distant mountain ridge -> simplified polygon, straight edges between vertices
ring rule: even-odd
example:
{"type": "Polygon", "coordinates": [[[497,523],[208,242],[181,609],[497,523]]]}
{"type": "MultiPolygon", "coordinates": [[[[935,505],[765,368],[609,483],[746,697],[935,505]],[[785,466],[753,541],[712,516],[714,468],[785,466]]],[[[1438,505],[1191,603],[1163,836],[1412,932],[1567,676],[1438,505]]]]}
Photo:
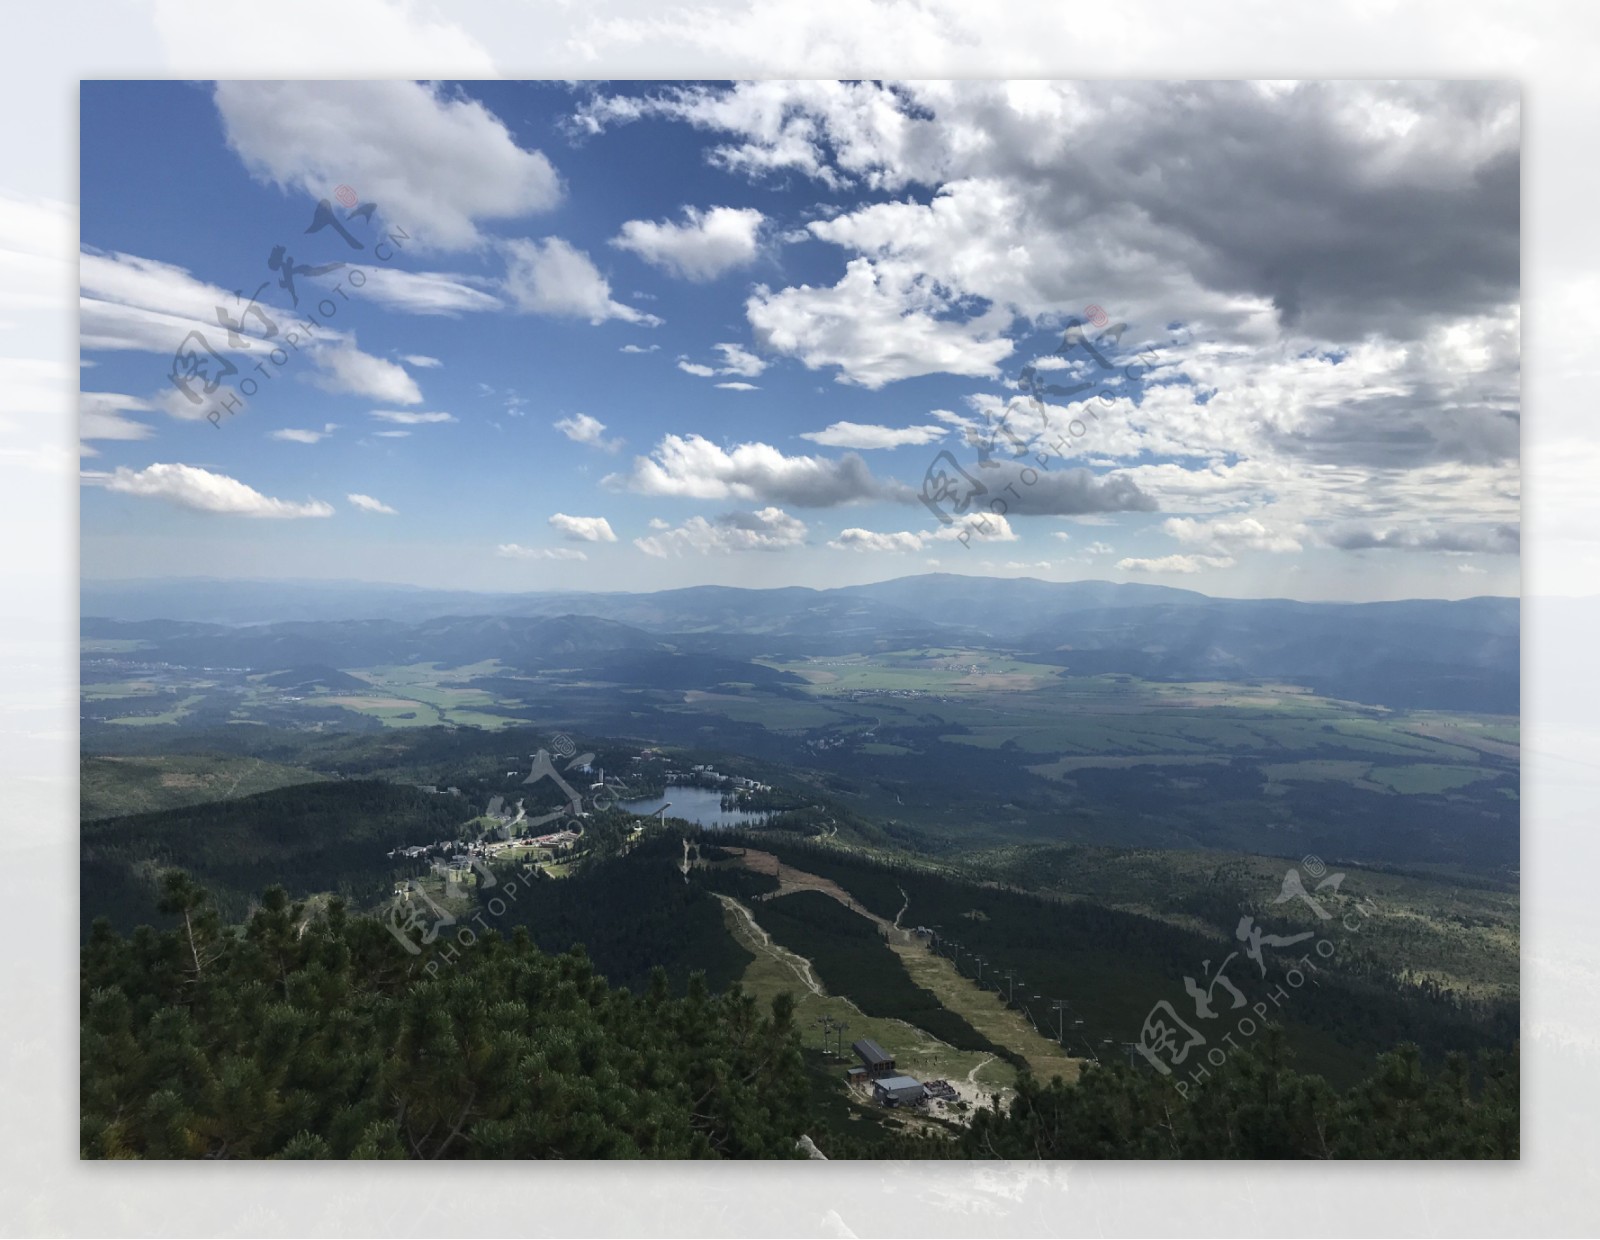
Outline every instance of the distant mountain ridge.
{"type": "Polygon", "coordinates": [[[1140,583],[1068,582],[929,574],[834,589],[698,586],[652,593],[547,593],[476,595],[385,586],[198,582],[83,586],[84,636],[138,638],[173,661],[277,671],[434,662],[458,665],[493,659],[521,667],[610,664],[692,655],[721,664],[756,657],[882,651],[921,645],[995,645],[1078,674],[1120,672],[1161,679],[1283,679],[1331,696],[1395,706],[1519,712],[1520,601],[1502,597],[1360,603],[1214,598],[1189,590],[1140,583]]]}

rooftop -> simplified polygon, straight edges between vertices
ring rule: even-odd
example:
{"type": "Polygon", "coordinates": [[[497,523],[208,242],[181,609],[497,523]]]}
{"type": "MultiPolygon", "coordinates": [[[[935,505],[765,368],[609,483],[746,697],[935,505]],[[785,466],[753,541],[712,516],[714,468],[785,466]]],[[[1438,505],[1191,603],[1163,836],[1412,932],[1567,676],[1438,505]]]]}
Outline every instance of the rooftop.
{"type": "Polygon", "coordinates": [[[901,1075],[897,1075],[878,1079],[875,1083],[876,1087],[886,1090],[894,1090],[916,1088],[921,1088],[923,1083],[912,1077],[901,1075]]]}
{"type": "Polygon", "coordinates": [[[874,1041],[870,1039],[860,1039],[852,1044],[852,1049],[867,1065],[893,1063],[893,1057],[886,1052],[874,1041]]]}

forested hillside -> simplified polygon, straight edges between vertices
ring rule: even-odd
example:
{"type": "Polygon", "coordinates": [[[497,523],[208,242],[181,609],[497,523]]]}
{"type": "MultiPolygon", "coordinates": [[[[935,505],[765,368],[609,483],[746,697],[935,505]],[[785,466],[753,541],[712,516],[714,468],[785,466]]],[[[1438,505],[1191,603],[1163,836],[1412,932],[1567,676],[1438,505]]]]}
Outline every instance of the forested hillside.
{"type": "Polygon", "coordinates": [[[841,1130],[815,1109],[787,996],[763,1013],[736,985],[717,997],[698,978],[676,999],[659,973],[640,995],[610,986],[581,952],[554,957],[538,950],[523,931],[482,934],[451,961],[402,953],[380,921],[350,914],[337,899],[315,914],[272,887],[244,926],[226,926],[205,891],[177,871],[163,878],[162,910],[179,928],[120,937],[101,921],[82,952],[81,1151],[85,1158],[773,1158],[798,1156],[806,1134],[830,1157],[1513,1158],[1519,1154],[1515,1054],[1426,1069],[1412,1049],[1384,1058],[1371,1077],[1343,1093],[1291,1069],[1284,1048],[1271,1034],[1183,1092],[1169,1080],[1124,1069],[1088,1069],[1078,1085],[1038,1084],[1024,1076],[1009,1109],[978,1112],[969,1128],[917,1135],[855,1125],[841,1130]]]}

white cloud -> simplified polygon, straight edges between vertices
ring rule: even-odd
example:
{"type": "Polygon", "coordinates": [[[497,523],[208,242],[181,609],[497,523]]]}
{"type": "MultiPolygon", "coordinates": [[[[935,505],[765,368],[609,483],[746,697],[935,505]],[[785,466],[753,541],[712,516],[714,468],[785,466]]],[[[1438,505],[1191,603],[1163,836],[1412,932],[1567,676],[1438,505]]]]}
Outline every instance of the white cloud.
{"type": "Polygon", "coordinates": [[[697,377],[708,378],[720,376],[735,376],[731,381],[715,384],[718,388],[742,391],[758,390],[756,386],[743,380],[760,376],[767,368],[768,362],[734,343],[719,343],[713,346],[722,356],[721,365],[713,366],[691,361],[685,357],[680,357],[676,364],[678,369],[697,377]]]}
{"type": "Polygon", "coordinates": [[[312,354],[324,373],[313,377],[313,382],[326,391],[403,404],[421,403],[423,397],[415,381],[399,364],[361,352],[351,341],[312,354]]]}
{"type": "Polygon", "coordinates": [[[115,393],[83,392],[79,398],[79,435],[82,440],[143,440],[153,434],[152,428],[144,423],[131,420],[121,416],[125,411],[140,412],[154,410],[150,403],[136,397],[115,393]]]}
{"type": "Polygon", "coordinates": [[[1086,554],[1093,556],[1102,556],[1114,554],[1116,550],[1109,544],[1098,540],[1091,543],[1085,550],[1086,554]]]}
{"type": "Polygon", "coordinates": [[[917,426],[902,428],[893,428],[872,424],[863,424],[841,421],[832,424],[822,431],[801,433],[801,438],[826,446],[868,450],[925,445],[943,438],[948,432],[944,426],[917,426]]]}
{"type": "Polygon", "coordinates": [[[402,355],[401,360],[409,365],[421,368],[437,368],[443,365],[440,359],[425,355],[415,354],[402,355]]]}
{"type": "MultiPolygon", "coordinates": [[[[390,267],[373,266],[365,269],[367,277],[361,295],[389,308],[418,315],[455,316],[463,312],[492,311],[503,308],[503,302],[492,294],[474,286],[469,277],[439,272],[412,272],[390,267]]],[[[437,360],[431,359],[421,365],[438,365],[437,360]]]]}
{"type": "Polygon", "coordinates": [[[613,474],[604,481],[612,485],[624,484],[642,494],[791,504],[804,507],[826,507],[869,499],[902,498],[909,489],[875,480],[860,457],[852,453],[837,459],[812,456],[786,456],[776,448],[762,443],[744,443],[728,451],[698,435],[666,435],[649,456],[636,458],[632,472],[624,478],[613,474]]]}
{"type": "Polygon", "coordinates": [[[1235,562],[1231,557],[1203,555],[1175,555],[1156,558],[1124,558],[1115,565],[1120,570],[1129,572],[1193,574],[1207,569],[1224,569],[1232,566],[1235,562]]]}
{"type": "Polygon", "coordinates": [[[351,493],[346,496],[348,502],[357,508],[367,512],[388,515],[399,515],[395,509],[371,496],[358,493],[351,493]]]}
{"type": "Polygon", "coordinates": [[[925,533],[906,531],[887,533],[876,532],[857,527],[843,529],[838,538],[829,542],[828,546],[834,549],[870,553],[890,552],[895,553],[917,552],[923,549],[931,536],[925,533]]]}
{"type": "Polygon", "coordinates": [[[370,411],[370,416],[377,420],[400,425],[413,425],[453,423],[457,421],[454,415],[441,411],[418,412],[375,409],[370,411]]]}
{"type": "Polygon", "coordinates": [[[180,348],[189,344],[206,369],[191,385],[200,399],[192,402],[174,384],[164,389],[164,398],[153,398],[172,416],[191,420],[204,418],[216,403],[232,396],[243,407],[236,393],[246,378],[265,387],[306,357],[314,369],[310,376],[323,389],[401,403],[421,403],[421,392],[403,366],[361,352],[354,336],[320,327],[308,338],[296,328],[296,311],[257,301],[260,314],[248,313],[234,293],[197,280],[184,268],[123,253],[104,254],[85,249],[80,255],[80,348],[84,350],[132,350],[156,353],[170,360],[180,348]],[[292,351],[281,366],[267,366],[270,350],[287,343],[292,351]],[[217,326],[219,309],[240,325],[234,334],[217,326]],[[264,381],[252,372],[258,365],[266,365],[264,381]],[[209,394],[203,390],[208,381],[222,384],[209,394]],[[193,345],[191,333],[198,333],[201,343],[193,345]]]}
{"type": "Polygon", "coordinates": [[[717,373],[724,375],[733,375],[745,378],[759,377],[768,366],[767,362],[736,343],[722,342],[713,346],[723,356],[723,362],[717,373]]]}
{"type": "Polygon", "coordinates": [[[338,426],[334,423],[326,423],[322,431],[296,428],[282,428],[270,432],[268,437],[280,441],[307,444],[315,444],[328,437],[338,426]]]}
{"type": "Polygon", "coordinates": [[[336,185],[350,184],[364,201],[376,203],[386,221],[410,233],[420,247],[465,250],[481,243],[480,221],[514,219],[554,207],[561,197],[560,179],[543,153],[520,148],[504,124],[481,104],[440,87],[404,80],[372,81],[227,81],[216,84],[215,99],[229,144],[257,178],[319,198],[331,197],[336,185]]]}
{"type": "Polygon", "coordinates": [[[548,524],[563,534],[568,540],[591,542],[616,542],[617,537],[605,517],[582,517],[572,516],[562,513],[557,513],[548,518],[548,524]]]}
{"type": "Polygon", "coordinates": [[[496,555],[505,558],[560,560],[569,561],[586,561],[588,557],[585,552],[572,548],[529,548],[514,544],[501,544],[496,549],[496,555]]]}
{"type": "Polygon", "coordinates": [[[610,242],[614,246],[634,253],[647,262],[683,278],[699,282],[708,281],[735,268],[752,262],[758,253],[763,213],[753,208],[715,207],[703,212],[693,207],[684,207],[684,223],[631,220],[624,223],[620,234],[610,242]]]}
{"type": "Polygon", "coordinates": [[[373,432],[374,436],[388,438],[397,438],[410,437],[412,432],[408,430],[381,430],[373,432]]]}
{"type": "Polygon", "coordinates": [[[1011,542],[1020,540],[1005,515],[996,514],[972,513],[940,528],[931,536],[938,541],[956,541],[970,547],[979,543],[1011,542]]]}
{"type": "Polygon", "coordinates": [[[901,553],[921,550],[936,542],[957,541],[968,547],[984,543],[1020,541],[1004,515],[973,513],[933,530],[882,533],[856,527],[843,530],[837,539],[827,544],[833,549],[872,553],[901,553]]]}
{"type": "Polygon", "coordinates": [[[605,438],[606,424],[588,414],[579,413],[556,420],[552,426],[570,440],[614,453],[624,445],[623,438],[605,438]]]}
{"type": "Polygon", "coordinates": [[[1182,543],[1202,548],[1215,554],[1223,555],[1241,550],[1256,550],[1272,552],[1292,552],[1302,550],[1302,545],[1296,534],[1304,532],[1302,527],[1295,531],[1274,530],[1256,518],[1248,516],[1233,520],[1221,519],[1204,522],[1189,518],[1170,518],[1163,522],[1162,530],[1182,543]]]}
{"type": "Polygon", "coordinates": [[[635,546],[648,555],[659,558],[682,555],[690,551],[704,554],[755,550],[782,551],[804,544],[806,524],[778,508],[770,506],[755,512],[731,512],[709,521],[696,515],[676,528],[634,540],[635,546]]]}
{"type": "MultiPolygon", "coordinates": [[[[1489,82],[1306,82],[1268,91],[1247,83],[951,82],[857,83],[765,80],[725,86],[665,87],[584,101],[576,124],[591,131],[649,116],[679,120],[710,136],[712,162],[753,179],[802,176],[852,195],[805,226],[803,236],[838,248],[846,274],[830,287],[758,288],[745,307],[760,347],[870,387],[937,371],[994,378],[1009,335],[1085,313],[1086,290],[1106,289],[1108,315],[1131,325],[1118,342],[1122,362],[1149,344],[1161,358],[1143,380],[1113,382],[1081,347],[1031,360],[1036,375],[1061,388],[1092,381],[1110,393],[1097,418],[1051,406],[1055,427],[1019,428],[1046,448],[1075,415],[1090,423],[1090,435],[1051,454],[1115,474],[1109,483],[1056,467],[1036,487],[1005,474],[1024,497],[1011,514],[1160,509],[1184,552],[1220,560],[1259,551],[1291,556],[1315,545],[1368,555],[1367,590],[1406,588],[1377,549],[1439,554],[1514,554],[1518,545],[1520,324],[1518,277],[1519,100],[1515,87],[1489,82]],[[1213,145],[1205,161],[1167,158],[1200,140],[1213,145]]],[[[973,435],[982,424],[947,411],[934,417],[973,435]]],[[[1595,298],[1573,297],[1573,321],[1595,298]]]]}
{"type": "Polygon", "coordinates": [[[508,260],[504,288],[518,309],[531,313],[587,319],[594,326],[611,319],[652,326],[659,325],[660,319],[613,300],[609,283],[586,254],[556,236],[539,241],[516,239],[502,243],[508,260]]]}
{"type": "Polygon", "coordinates": [[[648,346],[642,346],[630,343],[620,347],[619,351],[628,354],[642,354],[651,353],[656,351],[661,347],[657,344],[652,344],[648,346]]]}
{"type": "Polygon", "coordinates": [[[830,289],[799,285],[775,292],[759,285],[746,303],[747,316],[761,346],[797,358],[810,369],[838,366],[838,380],[876,389],[896,380],[937,373],[989,378],[996,376],[998,363],[1012,353],[1012,343],[1001,335],[1010,315],[981,315],[964,323],[940,315],[948,306],[929,284],[916,282],[914,287],[900,288],[885,280],[869,261],[859,258],[848,263],[845,276],[830,289]]]}
{"type": "Polygon", "coordinates": [[[122,466],[109,475],[87,477],[112,492],[145,498],[158,498],[195,511],[260,518],[299,518],[332,516],[334,509],[325,502],[312,500],[301,503],[268,497],[234,478],[189,465],[173,463],[155,463],[138,472],[122,466]]]}

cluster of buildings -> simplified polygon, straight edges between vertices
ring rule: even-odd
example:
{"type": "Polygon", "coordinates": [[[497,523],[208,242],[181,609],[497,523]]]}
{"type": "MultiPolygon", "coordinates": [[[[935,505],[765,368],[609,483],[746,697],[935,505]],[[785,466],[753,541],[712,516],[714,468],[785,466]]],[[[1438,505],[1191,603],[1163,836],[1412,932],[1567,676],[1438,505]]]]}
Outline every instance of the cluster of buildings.
{"type": "Polygon", "coordinates": [[[440,841],[429,844],[400,847],[389,851],[386,855],[389,859],[400,858],[413,860],[425,858],[436,852],[443,854],[453,851],[459,852],[462,846],[459,841],[440,841]]]}
{"type": "MultiPolygon", "coordinates": [[[[915,1078],[897,1071],[894,1057],[890,1055],[875,1041],[864,1038],[854,1042],[851,1047],[861,1062],[847,1071],[847,1079],[857,1088],[870,1087],[874,1100],[881,1105],[888,1107],[924,1105],[929,1096],[929,1088],[915,1078]]],[[[947,1082],[936,1083],[949,1089],[947,1082]]]]}
{"type": "Polygon", "coordinates": [[[693,765],[686,773],[669,769],[663,772],[664,779],[669,784],[682,781],[692,785],[709,785],[718,789],[754,792],[771,790],[771,786],[747,777],[724,775],[708,764],[693,765]]]}

